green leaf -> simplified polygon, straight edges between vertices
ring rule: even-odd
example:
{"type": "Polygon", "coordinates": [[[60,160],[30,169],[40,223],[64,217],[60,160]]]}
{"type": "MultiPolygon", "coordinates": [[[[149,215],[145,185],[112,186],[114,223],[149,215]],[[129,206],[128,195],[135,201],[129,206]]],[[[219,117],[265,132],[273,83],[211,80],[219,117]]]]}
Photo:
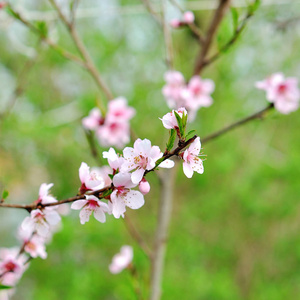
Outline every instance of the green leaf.
{"type": "Polygon", "coordinates": [[[193,135],[196,130],[192,130],[188,132],[185,138],[187,139],[193,135]]]}
{"type": "Polygon", "coordinates": [[[176,136],[176,131],[175,129],[171,129],[169,133],[169,139],[166,145],[166,150],[169,151],[173,148],[175,142],[176,136]]]}
{"type": "Polygon", "coordinates": [[[40,32],[43,37],[47,37],[48,33],[48,29],[47,24],[45,21],[36,21],[35,24],[37,28],[40,32]]]}
{"type": "Polygon", "coordinates": [[[3,200],[7,198],[9,196],[9,192],[6,190],[4,190],[2,194],[2,198],[3,200]]]}
{"type": "Polygon", "coordinates": [[[14,288],[12,286],[2,285],[0,283],[0,290],[5,289],[9,289],[14,288]]]}
{"type": "Polygon", "coordinates": [[[108,174],[108,176],[109,176],[112,181],[114,176],[112,174],[108,174]]]}
{"type": "Polygon", "coordinates": [[[238,27],[238,23],[239,15],[237,9],[233,7],[231,7],[231,11],[232,19],[233,23],[234,31],[236,31],[238,27]]]}
{"type": "Polygon", "coordinates": [[[108,189],[110,190],[107,190],[102,193],[102,197],[106,197],[110,195],[112,193],[112,189],[108,189]]]}
{"type": "Polygon", "coordinates": [[[248,6],[248,14],[251,15],[258,9],[261,3],[261,0],[255,0],[253,3],[248,6]]]}
{"type": "Polygon", "coordinates": [[[180,133],[180,137],[178,138],[184,137],[184,132],[183,121],[182,119],[176,111],[174,111],[175,116],[177,120],[178,126],[180,133]]]}

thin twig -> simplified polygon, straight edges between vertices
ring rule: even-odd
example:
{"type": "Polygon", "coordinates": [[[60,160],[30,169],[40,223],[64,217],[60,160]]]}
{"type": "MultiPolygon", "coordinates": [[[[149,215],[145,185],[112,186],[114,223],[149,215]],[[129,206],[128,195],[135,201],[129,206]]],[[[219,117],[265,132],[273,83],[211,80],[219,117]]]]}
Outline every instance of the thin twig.
{"type": "Polygon", "coordinates": [[[209,50],[212,44],[214,36],[215,35],[220,24],[230,4],[230,0],[219,0],[219,5],[214,14],[212,20],[205,37],[205,40],[196,60],[194,71],[194,75],[198,74],[202,71],[203,65],[209,50]]]}
{"type": "Polygon", "coordinates": [[[144,5],[147,10],[152,16],[159,25],[162,26],[163,24],[162,25],[162,20],[160,19],[160,15],[153,9],[152,5],[151,5],[149,0],[141,0],[141,1],[144,5]]]}
{"type": "Polygon", "coordinates": [[[271,110],[274,106],[272,103],[262,110],[238,121],[224,128],[201,139],[202,144],[206,143],[213,140],[222,135],[234,129],[251,121],[257,119],[262,119],[265,115],[267,111],[271,110]]]}
{"type": "Polygon", "coordinates": [[[124,223],[128,231],[131,236],[137,243],[147,256],[151,259],[152,257],[152,252],[150,248],[146,242],[133,224],[130,219],[128,215],[126,215],[124,219],[124,223]]]}
{"type": "Polygon", "coordinates": [[[203,68],[209,65],[215,61],[225,52],[236,42],[245,28],[249,20],[253,15],[254,14],[249,12],[238,27],[236,29],[231,39],[223,46],[222,46],[220,50],[209,58],[205,59],[202,64],[202,68],[203,68]]]}
{"type": "MultiPolygon", "coordinates": [[[[196,24],[193,22],[194,23],[190,23],[186,24],[190,29],[193,33],[199,42],[202,44],[204,43],[204,38],[202,33],[196,24]]],[[[184,13],[185,11],[179,4],[176,0],[169,0],[170,2],[171,3],[181,11],[181,13],[184,13]]]]}
{"type": "Polygon", "coordinates": [[[113,99],[113,96],[111,92],[101,77],[91,57],[84,44],[79,36],[74,24],[65,17],[60,8],[55,1],[56,0],[49,0],[49,1],[58,13],[60,19],[64,24],[68,30],[73,41],[76,47],[83,59],[84,60],[86,69],[88,70],[98,87],[101,89],[107,98],[109,100],[113,99]]]}

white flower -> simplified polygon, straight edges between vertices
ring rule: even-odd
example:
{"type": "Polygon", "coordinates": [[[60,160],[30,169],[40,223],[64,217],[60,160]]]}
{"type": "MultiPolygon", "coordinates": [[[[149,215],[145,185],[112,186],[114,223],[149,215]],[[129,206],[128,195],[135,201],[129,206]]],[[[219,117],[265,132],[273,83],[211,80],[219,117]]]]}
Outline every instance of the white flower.
{"type": "Polygon", "coordinates": [[[115,274],[119,273],[124,269],[129,266],[132,261],[133,257],[133,250],[131,246],[125,245],[121,247],[120,253],[118,253],[113,257],[112,262],[109,266],[109,269],[111,273],[115,274]]]}

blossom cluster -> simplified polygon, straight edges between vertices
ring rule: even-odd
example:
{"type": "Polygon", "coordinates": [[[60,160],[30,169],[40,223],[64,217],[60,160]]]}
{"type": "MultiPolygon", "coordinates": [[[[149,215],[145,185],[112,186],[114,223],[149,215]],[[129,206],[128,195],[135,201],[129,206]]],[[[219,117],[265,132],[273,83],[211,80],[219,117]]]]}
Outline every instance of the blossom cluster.
{"type": "Polygon", "coordinates": [[[167,71],[164,76],[166,83],[163,88],[162,92],[167,102],[168,106],[172,109],[177,109],[181,107],[185,107],[189,114],[189,120],[192,121],[194,120],[197,112],[201,107],[209,107],[213,102],[211,95],[215,88],[214,82],[209,79],[203,79],[197,75],[193,76],[187,84],[181,72],[175,71],[167,71]]]}
{"type": "MultiPolygon", "coordinates": [[[[39,208],[31,211],[29,216],[24,219],[18,231],[18,237],[22,243],[21,249],[15,248],[0,248],[0,285],[11,286],[11,287],[15,286],[28,266],[29,259],[39,257],[45,259],[47,256],[45,245],[51,240],[52,235],[57,229],[61,220],[59,210],[63,213],[60,206],[50,206],[44,207],[45,203],[47,205],[58,202],[49,192],[53,184],[48,184],[44,183],[40,186],[38,199],[34,202],[39,208]]],[[[13,288],[6,291],[1,291],[1,297],[7,297],[13,293],[13,288]]]]}
{"type": "Polygon", "coordinates": [[[105,147],[114,146],[118,148],[123,148],[130,140],[130,127],[129,122],[131,118],[135,115],[135,109],[127,105],[127,101],[124,97],[119,97],[110,101],[108,105],[108,110],[105,117],[99,108],[94,108],[90,111],[89,116],[85,117],[82,121],[83,127],[89,130],[95,131],[97,139],[98,139],[100,144],[105,147]]]}
{"type": "Polygon", "coordinates": [[[282,73],[275,73],[270,76],[264,80],[256,83],[256,87],[266,91],[266,97],[268,101],[274,104],[275,109],[277,109],[280,113],[284,114],[288,114],[298,109],[299,107],[300,92],[297,86],[298,82],[297,78],[291,77],[286,78],[282,73]]]}

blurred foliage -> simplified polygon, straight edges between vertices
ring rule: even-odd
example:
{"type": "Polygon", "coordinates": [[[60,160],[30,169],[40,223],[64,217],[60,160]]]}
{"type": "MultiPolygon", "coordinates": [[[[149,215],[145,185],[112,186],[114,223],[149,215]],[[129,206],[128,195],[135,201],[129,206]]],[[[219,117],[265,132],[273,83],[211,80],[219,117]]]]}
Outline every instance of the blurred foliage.
{"type": "MultiPolygon", "coordinates": [[[[190,181],[180,171],[176,183],[175,202],[169,240],[163,286],[163,299],[212,299],[231,300],[298,299],[300,295],[300,213],[299,194],[300,147],[299,130],[300,122],[299,111],[287,116],[272,112],[264,121],[255,121],[206,145],[203,152],[207,155],[204,175],[195,175],[190,181]]],[[[52,192],[59,200],[76,194],[79,186],[78,169],[82,160],[92,166],[104,161],[92,158],[80,121],[103,96],[96,88],[89,74],[41,44],[37,56],[37,62],[26,76],[27,84],[24,94],[19,98],[10,114],[1,120],[0,142],[1,190],[9,190],[7,202],[28,203],[36,199],[40,183],[55,183],[52,192]]],[[[128,14],[104,13],[111,6],[138,5],[139,1],[100,1],[82,1],[80,8],[96,5],[104,8],[98,18],[78,19],[77,27],[104,78],[116,96],[123,95],[138,112],[131,124],[140,138],[147,138],[163,148],[168,138],[159,118],[169,111],[161,94],[165,66],[163,35],[151,16],[144,13],[128,14]]],[[[138,268],[142,288],[146,293],[150,266],[145,256],[128,234],[122,220],[108,218],[106,225],[93,220],[83,226],[79,223],[78,212],[72,211],[70,216],[63,218],[63,229],[56,234],[48,249],[48,260],[35,259],[18,286],[14,299],[46,300],[59,299],[69,300],[92,299],[135,299],[131,276],[126,272],[112,276],[107,269],[111,259],[124,243],[133,245],[135,253],[134,262],[138,268]]],[[[282,30],[281,22],[300,16],[300,3],[273,5],[262,6],[253,18],[238,42],[215,63],[206,69],[202,76],[215,80],[214,106],[200,110],[197,119],[187,130],[195,129],[201,137],[266,106],[264,92],[254,89],[254,83],[279,70],[290,76],[300,77],[299,49],[300,45],[300,24],[296,22],[282,30]]],[[[20,70],[38,43],[37,38],[18,23],[1,24],[0,41],[0,110],[4,111],[9,102],[20,70]]],[[[142,209],[127,213],[151,245],[155,227],[159,189],[158,179],[155,174],[149,174],[151,190],[142,209]]],[[[188,79],[191,75],[198,46],[191,33],[185,28],[173,32],[176,69],[181,70],[188,79]]],[[[26,212],[6,209],[0,209],[0,225],[1,246],[10,247],[16,245],[15,232],[26,212]]],[[[55,20],[48,23],[48,34],[75,54],[76,50],[62,25],[55,20]]],[[[232,16],[229,12],[220,29],[212,53],[232,36],[233,29],[232,16]]],[[[204,29],[211,15],[211,11],[196,11],[197,23],[204,29]]],[[[22,1],[28,9],[48,10],[49,6],[43,1],[22,1]]],[[[239,7],[240,19],[246,11],[239,7]]]]}

